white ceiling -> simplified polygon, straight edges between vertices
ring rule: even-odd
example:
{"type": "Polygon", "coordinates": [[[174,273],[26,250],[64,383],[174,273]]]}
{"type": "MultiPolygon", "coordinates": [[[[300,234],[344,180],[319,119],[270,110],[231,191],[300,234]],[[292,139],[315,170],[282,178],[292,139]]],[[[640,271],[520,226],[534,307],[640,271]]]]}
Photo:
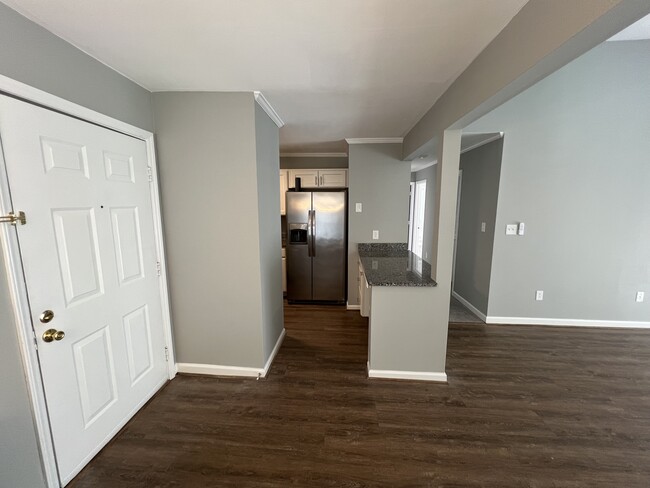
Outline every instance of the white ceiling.
{"type": "Polygon", "coordinates": [[[280,133],[282,152],[337,152],[348,150],[343,138],[384,137],[402,136],[414,125],[451,83],[518,12],[528,0],[132,0],[1,0],[13,8],[151,91],[261,91],[286,123],[280,133]]]}
{"type": "Polygon", "coordinates": [[[616,41],[637,40],[650,39],[650,14],[625,29],[609,39],[609,41],[616,41]]]}

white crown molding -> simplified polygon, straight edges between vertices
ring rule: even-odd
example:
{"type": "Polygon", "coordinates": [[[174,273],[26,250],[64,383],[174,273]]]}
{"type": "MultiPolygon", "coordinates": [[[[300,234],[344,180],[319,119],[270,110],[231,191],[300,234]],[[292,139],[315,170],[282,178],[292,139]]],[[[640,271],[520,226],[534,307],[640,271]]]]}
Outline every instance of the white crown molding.
{"type": "Polygon", "coordinates": [[[599,320],[577,319],[534,318],[526,317],[507,317],[487,316],[486,323],[491,324],[522,325],[557,326],[566,327],[594,327],[599,328],[603,327],[610,328],[619,328],[650,329],[650,322],[634,321],[615,321],[599,320]]]}
{"type": "Polygon", "coordinates": [[[302,158],[314,158],[318,157],[327,158],[337,158],[348,157],[348,153],[280,153],[280,157],[295,158],[299,157],[302,158]]]}
{"type": "Polygon", "coordinates": [[[283,127],[285,124],[279,115],[260,91],[253,91],[255,100],[279,128],[283,127]]]}
{"type": "Polygon", "coordinates": [[[500,132],[489,138],[479,142],[471,146],[464,149],[462,149],[460,153],[463,154],[467,152],[482,146],[499,139],[503,137],[504,133],[500,132]]]}
{"type": "Polygon", "coordinates": [[[345,139],[348,144],[369,144],[390,143],[403,143],[403,137],[388,137],[386,138],[347,138],[345,139]]]}
{"type": "Polygon", "coordinates": [[[470,311],[484,322],[486,322],[488,317],[484,314],[473,305],[467,300],[454,291],[452,291],[452,296],[464,305],[470,311]]]}

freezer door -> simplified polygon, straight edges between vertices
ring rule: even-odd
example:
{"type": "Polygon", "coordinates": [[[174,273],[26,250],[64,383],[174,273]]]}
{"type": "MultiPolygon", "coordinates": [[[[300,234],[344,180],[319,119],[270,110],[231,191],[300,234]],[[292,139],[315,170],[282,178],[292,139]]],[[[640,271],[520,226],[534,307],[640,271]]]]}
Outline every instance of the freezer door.
{"type": "Polygon", "coordinates": [[[347,194],[343,192],[313,192],[313,201],[312,224],[314,242],[312,255],[313,289],[313,300],[345,302],[346,294],[346,272],[347,244],[346,240],[347,194]]]}
{"type": "Polygon", "coordinates": [[[312,192],[287,192],[286,197],[287,240],[286,251],[287,293],[287,299],[299,301],[312,299],[312,279],[311,236],[311,214],[312,192]]]}

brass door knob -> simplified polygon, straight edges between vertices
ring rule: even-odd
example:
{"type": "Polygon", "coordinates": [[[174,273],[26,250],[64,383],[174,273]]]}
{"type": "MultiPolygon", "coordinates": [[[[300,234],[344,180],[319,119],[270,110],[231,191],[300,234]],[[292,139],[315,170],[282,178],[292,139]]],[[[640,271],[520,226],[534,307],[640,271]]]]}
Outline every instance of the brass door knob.
{"type": "Polygon", "coordinates": [[[44,311],[43,311],[39,318],[39,320],[43,323],[48,323],[54,318],[54,314],[52,310],[46,310],[44,311]]]}
{"type": "Polygon", "coordinates": [[[44,342],[49,343],[54,341],[58,341],[62,340],[65,336],[65,335],[64,331],[58,331],[55,329],[47,329],[43,334],[42,338],[44,342]]]}

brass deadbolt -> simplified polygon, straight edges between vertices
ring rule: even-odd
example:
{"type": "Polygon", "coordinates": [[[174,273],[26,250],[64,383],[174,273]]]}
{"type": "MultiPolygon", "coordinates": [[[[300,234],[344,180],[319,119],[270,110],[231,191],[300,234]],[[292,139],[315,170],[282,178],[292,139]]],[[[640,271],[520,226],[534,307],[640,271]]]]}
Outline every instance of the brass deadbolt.
{"type": "Polygon", "coordinates": [[[54,314],[52,310],[46,310],[41,313],[39,320],[43,323],[48,323],[54,318],[54,314]]]}

